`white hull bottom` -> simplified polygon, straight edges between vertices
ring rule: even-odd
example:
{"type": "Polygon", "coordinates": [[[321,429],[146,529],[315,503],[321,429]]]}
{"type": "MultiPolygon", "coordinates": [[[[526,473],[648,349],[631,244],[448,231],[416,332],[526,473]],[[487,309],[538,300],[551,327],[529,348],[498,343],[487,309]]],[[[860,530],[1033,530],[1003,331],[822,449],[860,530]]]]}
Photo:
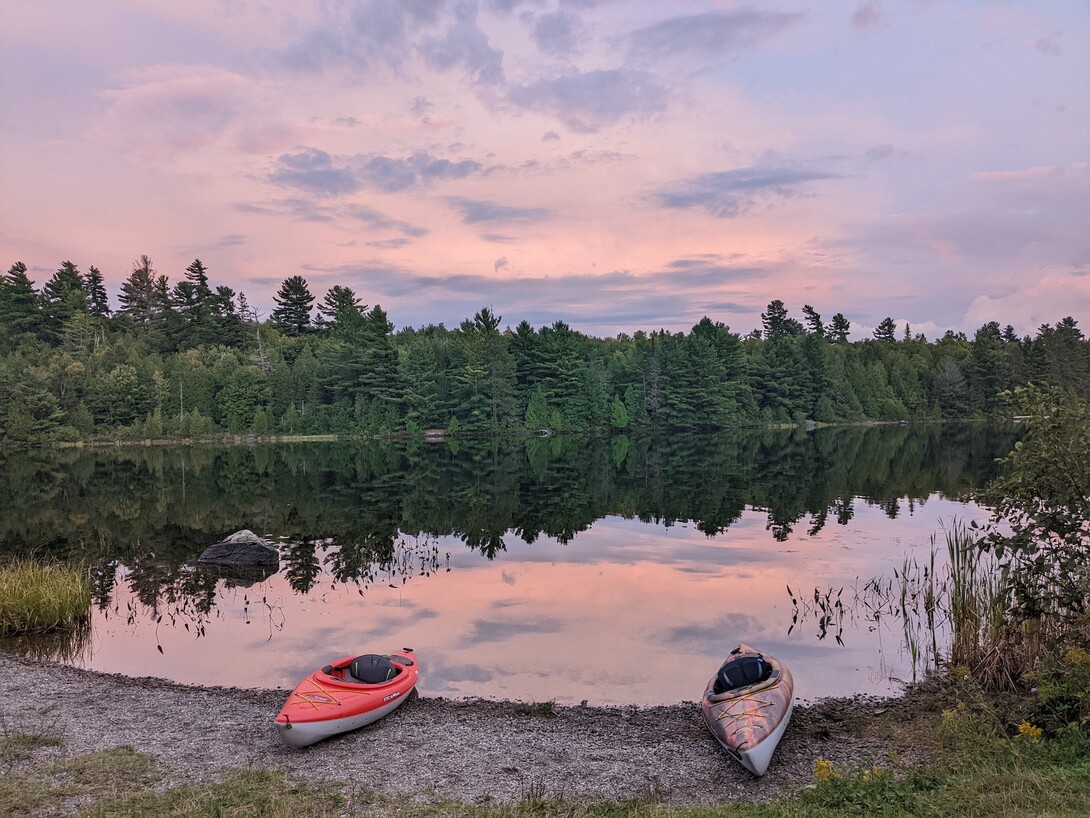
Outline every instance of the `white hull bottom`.
{"type": "Polygon", "coordinates": [[[732,748],[721,741],[720,742],[740,763],[756,776],[764,775],[770,763],[773,754],[785,731],[792,714],[794,705],[792,700],[784,717],[774,731],[758,744],[750,749],[743,751],[732,748]]]}
{"type": "Polygon", "coordinates": [[[341,718],[307,722],[296,722],[289,724],[276,722],[275,725],[282,740],[289,746],[296,748],[305,747],[337,734],[358,729],[379,720],[400,706],[410,695],[411,691],[402,695],[374,710],[351,716],[341,718]]]}

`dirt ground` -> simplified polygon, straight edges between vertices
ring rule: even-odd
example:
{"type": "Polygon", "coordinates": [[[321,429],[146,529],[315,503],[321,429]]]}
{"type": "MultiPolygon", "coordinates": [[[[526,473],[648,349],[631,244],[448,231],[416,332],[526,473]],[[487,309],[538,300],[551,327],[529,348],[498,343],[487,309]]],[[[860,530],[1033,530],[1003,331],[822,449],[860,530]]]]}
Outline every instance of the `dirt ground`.
{"type": "Polygon", "coordinates": [[[286,691],[185,686],[162,680],[102,674],[0,654],[0,726],[4,734],[49,732],[63,741],[49,752],[63,757],[127,745],[161,761],[164,787],[214,779],[226,768],[278,769],[301,779],[347,781],[363,789],[412,801],[510,802],[526,798],[560,796],[618,801],[637,800],[693,805],[769,801],[812,783],[815,762],[821,757],[847,767],[885,765],[892,754],[909,761],[919,760],[927,744],[906,739],[934,722],[939,705],[932,696],[907,695],[896,699],[853,698],[796,704],[795,713],[765,777],[756,778],[727,756],[708,732],[695,702],[647,708],[559,706],[549,714],[516,702],[416,697],[375,725],[297,751],[287,747],[280,740],[272,724],[286,691]]]}

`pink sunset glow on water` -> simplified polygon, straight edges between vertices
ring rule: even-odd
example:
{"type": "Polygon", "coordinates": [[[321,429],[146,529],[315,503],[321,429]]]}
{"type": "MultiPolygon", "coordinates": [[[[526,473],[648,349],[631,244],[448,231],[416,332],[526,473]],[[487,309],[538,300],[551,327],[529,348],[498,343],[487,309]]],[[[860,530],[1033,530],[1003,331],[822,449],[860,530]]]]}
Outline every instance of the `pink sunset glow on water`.
{"type": "Polygon", "coordinates": [[[709,538],[688,524],[664,526],[616,517],[603,518],[565,545],[544,537],[530,545],[508,535],[507,549],[490,562],[451,536],[438,539],[440,553],[451,552],[449,563],[430,575],[376,582],[361,595],[355,585],[333,585],[327,575],[307,594],[295,594],[280,573],[247,589],[220,587],[214,610],[197,637],[195,620],[161,607],[162,620],[133,600],[124,582],[119,583],[108,614],[95,612],[91,641],[79,664],[98,670],[200,684],[290,688],[308,671],[342,655],[414,647],[424,667],[420,690],[425,696],[468,696],[568,703],[651,705],[695,700],[724,655],[742,640],[788,662],[796,678],[796,694],[803,699],[859,693],[896,693],[913,672],[897,621],[871,622],[862,611],[846,618],[841,646],[832,631],[819,641],[815,617],[804,618],[789,634],[793,612],[788,585],[801,597],[842,586],[845,604],[870,577],[891,577],[907,558],[930,561],[932,534],[944,548],[940,526],[979,515],[975,507],[935,497],[890,519],[880,508],[860,504],[848,525],[830,524],[811,537],[802,525],[782,543],[771,538],[764,513],[750,510],[724,534],[709,538]],[[131,602],[137,614],[131,623],[125,615],[131,602]]]}

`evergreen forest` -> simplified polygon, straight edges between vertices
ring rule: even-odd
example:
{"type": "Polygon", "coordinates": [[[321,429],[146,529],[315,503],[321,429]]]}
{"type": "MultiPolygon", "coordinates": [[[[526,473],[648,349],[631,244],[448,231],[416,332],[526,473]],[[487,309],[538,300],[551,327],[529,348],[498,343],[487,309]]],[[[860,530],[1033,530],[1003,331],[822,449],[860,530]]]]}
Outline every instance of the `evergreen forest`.
{"type": "Polygon", "coordinates": [[[841,312],[826,320],[809,304],[798,319],[777,299],[762,314],[762,328],[744,336],[705,316],[687,332],[639,331],[610,338],[587,336],[561,321],[535,328],[524,320],[512,326],[487,305],[452,329],[441,324],[397,330],[380,305],[368,305],[350,288],[335,284],[318,299],[302,275],[286,278],[273,299],[277,307],[265,319],[233,288],[215,284],[198,258],[173,283],[142,255],[116,293],[118,308],[112,311],[101,271],[66,261],[39,288],[18,261],[0,279],[0,444],[115,439],[205,438],[220,435],[415,435],[440,428],[449,436],[539,431],[699,431],[751,425],[962,419],[1007,413],[999,395],[1017,386],[1048,383],[1090,398],[1090,345],[1072,316],[1023,336],[993,320],[969,336],[951,331],[933,341],[886,317],[866,340],[849,341],[851,323],[841,312]]]}

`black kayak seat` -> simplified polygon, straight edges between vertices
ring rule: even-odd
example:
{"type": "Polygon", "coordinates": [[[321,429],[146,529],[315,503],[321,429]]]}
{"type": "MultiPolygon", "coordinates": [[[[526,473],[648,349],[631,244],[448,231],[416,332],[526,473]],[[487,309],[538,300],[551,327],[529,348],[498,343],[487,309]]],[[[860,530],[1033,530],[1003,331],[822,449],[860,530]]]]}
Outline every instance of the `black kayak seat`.
{"type": "Polygon", "coordinates": [[[713,693],[718,694],[765,681],[772,675],[773,671],[771,664],[760,655],[748,654],[729,658],[719,669],[713,688],[713,693]]]}
{"type": "Polygon", "coordinates": [[[353,660],[348,667],[348,673],[356,681],[368,684],[380,684],[390,681],[401,671],[387,656],[372,654],[364,654],[353,660]]]}

